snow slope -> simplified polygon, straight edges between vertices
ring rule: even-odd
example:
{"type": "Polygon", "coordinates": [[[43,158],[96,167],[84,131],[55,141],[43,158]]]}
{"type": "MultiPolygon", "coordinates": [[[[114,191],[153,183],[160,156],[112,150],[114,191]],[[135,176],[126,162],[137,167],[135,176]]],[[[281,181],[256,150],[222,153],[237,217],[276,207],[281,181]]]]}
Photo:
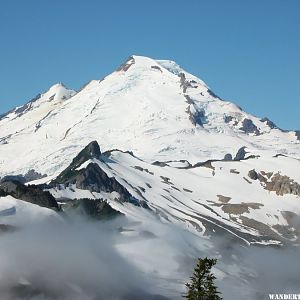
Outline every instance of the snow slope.
{"type": "MultiPolygon", "coordinates": [[[[250,177],[249,170],[272,174],[269,179],[270,182],[280,169],[282,175],[289,174],[294,181],[300,182],[300,177],[297,170],[300,166],[300,161],[287,157],[255,157],[239,161],[217,161],[197,167],[176,167],[168,165],[153,165],[138,158],[131,154],[116,150],[111,152],[102,154],[101,159],[92,158],[85,161],[76,170],[85,170],[89,164],[96,164],[110,177],[115,177],[138,201],[145,201],[153,213],[158,216],[161,221],[175,223],[190,231],[202,236],[221,235],[228,235],[248,244],[277,244],[294,242],[298,243],[299,233],[299,223],[295,222],[300,214],[299,199],[299,194],[287,193],[282,195],[274,191],[266,189],[266,185],[250,177]]],[[[102,198],[107,200],[113,207],[129,216],[132,215],[133,204],[121,202],[118,192],[94,192],[89,188],[83,189],[75,183],[70,185],[56,185],[49,190],[56,199],[94,198],[102,198]]],[[[141,214],[134,217],[142,220],[143,209],[133,210],[141,214]]],[[[44,182],[50,180],[45,177],[44,182]]]]}

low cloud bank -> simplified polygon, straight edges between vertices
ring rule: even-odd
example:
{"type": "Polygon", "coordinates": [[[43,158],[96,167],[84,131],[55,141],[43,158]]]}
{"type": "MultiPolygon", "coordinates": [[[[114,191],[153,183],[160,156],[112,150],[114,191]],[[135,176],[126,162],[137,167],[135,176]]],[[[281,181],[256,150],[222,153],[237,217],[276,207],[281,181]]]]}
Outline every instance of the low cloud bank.
{"type": "Polygon", "coordinates": [[[123,221],[119,220],[112,222],[91,222],[81,219],[77,219],[70,222],[62,222],[44,221],[0,236],[0,299],[62,299],[66,300],[111,299],[132,299],[139,297],[135,299],[160,299],[158,296],[154,298],[149,295],[149,283],[144,274],[119,255],[114,246],[115,240],[119,235],[118,228],[123,221]]]}
{"type": "Polygon", "coordinates": [[[218,278],[217,284],[225,299],[268,299],[268,293],[299,293],[300,281],[299,276],[300,264],[298,247],[279,249],[268,247],[246,247],[233,240],[228,241],[219,237],[208,240],[183,230],[174,225],[166,224],[153,220],[144,223],[129,222],[124,216],[108,222],[94,222],[81,218],[76,217],[67,220],[49,219],[25,226],[13,232],[0,234],[0,299],[9,300],[21,299],[40,300],[60,299],[65,300],[117,300],[154,299],[158,300],[169,299],[181,299],[185,290],[184,283],[189,281],[197,257],[218,257],[218,262],[215,271],[218,278]]]}

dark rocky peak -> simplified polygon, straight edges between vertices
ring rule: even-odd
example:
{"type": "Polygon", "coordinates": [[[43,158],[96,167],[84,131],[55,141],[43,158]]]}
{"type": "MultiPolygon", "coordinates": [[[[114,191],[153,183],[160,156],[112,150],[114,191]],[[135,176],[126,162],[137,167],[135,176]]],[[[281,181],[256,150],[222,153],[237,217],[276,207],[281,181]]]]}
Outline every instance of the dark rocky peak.
{"type": "Polygon", "coordinates": [[[91,142],[76,156],[83,156],[87,154],[91,155],[90,156],[90,158],[95,158],[99,159],[101,155],[100,147],[96,140],[91,142]]]}
{"type": "MultiPolygon", "coordinates": [[[[125,187],[114,177],[109,177],[103,169],[96,163],[91,162],[84,168],[78,169],[82,164],[92,158],[100,159],[101,154],[99,145],[95,140],[86,146],[73,160],[71,164],[54,180],[50,184],[48,187],[56,187],[60,185],[69,186],[74,185],[79,189],[90,190],[91,192],[95,192],[99,193],[102,192],[109,193],[116,192],[120,195],[117,200],[121,202],[128,202],[138,206],[142,206],[147,208],[147,205],[130,194],[126,187],[125,187]]],[[[100,161],[105,164],[105,159],[100,161]]]]}
{"type": "Polygon", "coordinates": [[[300,129],[299,131],[295,131],[295,136],[296,134],[297,140],[299,140],[300,142],[300,129]]]}
{"type": "Polygon", "coordinates": [[[101,153],[99,145],[96,141],[92,141],[82,150],[79,153],[72,161],[70,165],[56,178],[55,182],[60,183],[64,183],[71,175],[76,173],[75,170],[82,165],[82,164],[90,159],[97,158],[95,159],[100,159],[101,155],[101,153]]]}

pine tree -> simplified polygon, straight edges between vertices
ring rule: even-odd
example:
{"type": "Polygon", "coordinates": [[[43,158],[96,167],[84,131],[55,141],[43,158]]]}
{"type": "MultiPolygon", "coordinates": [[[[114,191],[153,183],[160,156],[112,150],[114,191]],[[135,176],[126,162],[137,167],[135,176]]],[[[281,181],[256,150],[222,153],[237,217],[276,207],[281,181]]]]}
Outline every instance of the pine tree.
{"type": "Polygon", "coordinates": [[[201,259],[199,258],[189,283],[185,283],[188,290],[186,295],[183,297],[192,300],[219,300],[223,299],[218,295],[220,294],[217,290],[217,288],[214,283],[214,280],[217,278],[211,273],[211,269],[216,263],[218,259],[211,259],[207,258],[201,259]]]}

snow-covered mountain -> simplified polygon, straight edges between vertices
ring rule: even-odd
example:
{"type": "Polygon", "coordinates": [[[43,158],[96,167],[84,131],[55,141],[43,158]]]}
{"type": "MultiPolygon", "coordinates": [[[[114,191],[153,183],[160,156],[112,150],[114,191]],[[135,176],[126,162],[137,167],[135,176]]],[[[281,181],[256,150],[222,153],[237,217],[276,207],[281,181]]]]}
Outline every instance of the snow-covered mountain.
{"type": "MultiPolygon", "coordinates": [[[[268,240],[297,239],[297,231],[292,224],[293,215],[300,213],[300,208],[297,203],[300,193],[298,184],[300,180],[298,169],[300,153],[298,132],[281,130],[267,118],[260,119],[241,110],[237,105],[221,99],[214,94],[203,81],[181,69],[175,62],[138,56],[132,56],[114,72],[101,80],[93,80],[77,92],[68,89],[62,84],[55,85],[26,104],[11,111],[0,118],[0,175],[24,175],[32,172],[31,180],[42,177],[37,183],[44,183],[56,178],[82,149],[93,140],[97,140],[102,152],[118,149],[110,152],[105,162],[95,161],[109,177],[113,177],[133,195],[166,219],[181,222],[187,226],[204,233],[209,224],[235,232],[250,234],[247,242],[264,242],[263,238],[252,238],[256,236],[263,236],[268,240]]],[[[91,195],[94,190],[83,192],[81,188],[72,193],[73,188],[51,190],[55,197],[78,198],[79,194],[88,197],[99,197],[104,195],[91,195]]],[[[76,167],[83,168],[84,164],[76,167]]]]}
{"type": "Polygon", "coordinates": [[[284,154],[299,158],[299,135],[295,132],[284,132],[267,119],[261,120],[243,111],[235,104],[219,99],[207,86],[204,82],[180,68],[176,63],[169,61],[158,61],[145,57],[133,56],[116,71],[101,80],[93,80],[76,93],[60,84],[55,85],[46,92],[23,106],[15,109],[0,118],[0,175],[25,173],[29,168],[50,175],[60,171],[68,165],[73,157],[92,140],[97,140],[103,150],[118,149],[132,151],[138,156],[148,161],[188,160],[191,164],[210,159],[221,159],[227,154],[234,155],[240,147],[245,146],[254,151],[266,150],[273,154],[284,154]]]}
{"type": "MultiPolygon", "coordinates": [[[[299,218],[300,214],[300,131],[283,131],[267,118],[261,119],[245,112],[238,106],[215,95],[203,81],[185,71],[174,62],[138,56],[132,56],[115,71],[101,80],[92,80],[79,91],[70,90],[62,84],[57,84],[24,105],[16,108],[0,117],[0,176],[4,178],[0,184],[0,221],[10,226],[20,226],[19,220],[27,213],[33,220],[38,214],[56,216],[51,209],[55,200],[66,207],[75,199],[105,199],[112,208],[120,212],[133,222],[135,230],[142,232],[151,223],[154,236],[160,234],[153,224],[173,224],[187,232],[186,248],[199,249],[198,240],[204,245],[214,236],[245,245],[298,245],[300,234],[299,218]],[[33,203],[43,206],[37,208],[33,203]]],[[[130,248],[134,257],[140,255],[130,248]]]]}

